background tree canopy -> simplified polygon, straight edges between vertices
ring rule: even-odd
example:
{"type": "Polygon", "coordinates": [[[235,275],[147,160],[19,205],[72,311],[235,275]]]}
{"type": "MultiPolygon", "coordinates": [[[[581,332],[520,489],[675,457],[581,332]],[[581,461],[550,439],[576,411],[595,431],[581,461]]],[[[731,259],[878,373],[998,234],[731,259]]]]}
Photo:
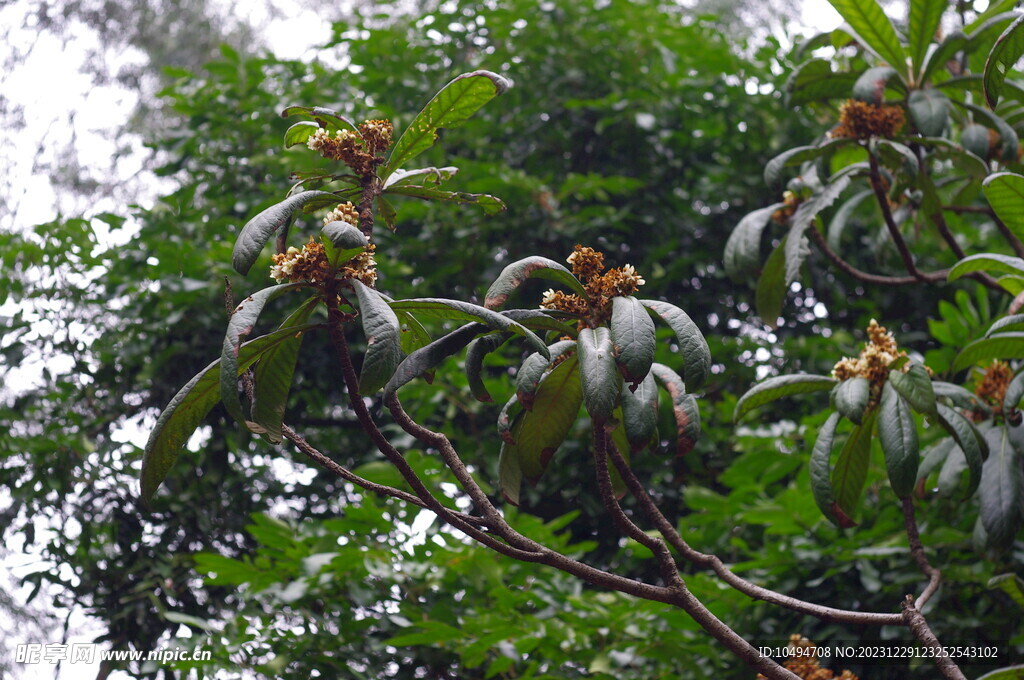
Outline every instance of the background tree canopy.
{"type": "MultiPolygon", "coordinates": [[[[333,38],[312,62],[243,51],[240,38],[200,52],[211,61],[167,66],[146,141],[169,188],[154,205],[64,218],[26,230],[0,232],[0,301],[18,304],[1,322],[0,365],[6,371],[40,356],[48,361],[40,381],[28,387],[6,385],[0,405],[0,522],[6,544],[24,545],[64,569],[41,569],[24,578],[32,592],[51,593],[57,607],[82,607],[104,626],[102,641],[115,650],[202,645],[215,657],[199,669],[258,677],[446,678],[535,677],[752,677],[679,611],[586,587],[561,573],[503,559],[430,524],[417,508],[371,497],[306,465],[289,446],[272,447],[235,427],[219,405],[169,475],[151,510],[138,507],[139,429],[148,429],[179,387],[206,365],[223,340],[225,284],[243,298],[252,286],[228,266],[239,226],[284,195],[290,175],[322,168],[322,160],[303,149],[283,150],[279,141],[290,122],[277,115],[286,104],[324,105],[358,119],[388,118],[404,129],[426,97],[458,74],[484,67],[513,79],[515,87],[464,125],[448,131],[423,164],[459,166],[454,189],[501,196],[509,210],[492,218],[470,208],[397,201],[397,230],[379,235],[381,290],[396,297],[436,295],[479,301],[488,282],[508,263],[536,252],[561,262],[578,242],[602,249],[616,267],[630,263],[646,276],[645,297],[681,300],[709,339],[715,362],[703,402],[705,436],[692,453],[674,459],[639,455],[632,463],[694,544],[727,557],[745,576],[790,594],[851,609],[882,609],[919,577],[898,541],[903,527],[898,510],[878,500],[885,473],[871,470],[864,526],[849,535],[823,521],[809,492],[804,452],[825,415],[798,417],[778,407],[759,425],[731,426],[736,399],[757,379],[784,371],[826,373],[840,356],[854,354],[868,318],[890,319],[897,330],[923,329],[955,312],[940,309],[941,290],[863,290],[828,273],[825,260],[812,258],[785,324],[772,331],[753,316],[748,292],[729,283],[720,261],[730,231],[744,214],[780,199],[761,172],[767,159],[833,123],[824,111],[783,108],[783,87],[800,57],[787,54],[773,38],[750,39],[731,23],[672,4],[454,0],[391,13],[368,6],[333,25],[333,38]],[[97,227],[132,236],[122,246],[100,244],[97,227]]],[[[1009,595],[986,586],[990,577],[1019,565],[1019,552],[981,561],[969,543],[973,522],[949,501],[936,504],[922,530],[927,543],[938,548],[946,581],[935,631],[945,640],[992,640],[1006,650],[1003,663],[1019,659],[1024,645],[1009,595]]],[[[572,465],[556,466],[525,494],[511,521],[524,532],[630,576],[657,576],[653,559],[607,527],[592,479],[572,465]]],[[[397,484],[345,407],[338,372],[314,346],[288,405],[288,422],[366,478],[397,484]]],[[[444,430],[485,479],[498,479],[492,410],[470,400],[458,365],[439,366],[434,387],[411,384],[403,394],[413,415],[444,430]]],[[[690,588],[747,639],[779,642],[795,632],[820,640],[869,641],[880,632],[826,624],[750,600],[698,572],[686,575],[690,588]]],[[[106,666],[134,677],[183,677],[191,664],[106,666]]],[[[931,669],[850,665],[870,678],[930,677],[931,669]]],[[[414,451],[409,462],[437,485],[450,482],[438,460],[414,451]]],[[[487,368],[499,404],[502,380],[521,358],[509,352],[487,368]]],[[[922,351],[944,349],[921,332],[900,337],[922,351]]],[[[557,457],[570,460],[585,454],[584,441],[565,443],[557,457]]],[[[542,284],[531,282],[518,295],[539,297],[542,284]]],[[[959,306],[961,318],[980,304],[969,299],[959,306]]],[[[666,411],[660,431],[675,429],[666,411]]]]}

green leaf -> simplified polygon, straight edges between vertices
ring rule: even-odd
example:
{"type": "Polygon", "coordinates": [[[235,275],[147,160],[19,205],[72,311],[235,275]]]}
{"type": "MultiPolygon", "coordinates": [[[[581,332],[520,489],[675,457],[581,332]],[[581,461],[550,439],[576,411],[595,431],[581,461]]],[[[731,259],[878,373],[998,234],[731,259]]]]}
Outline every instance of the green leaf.
{"type": "Polygon", "coordinates": [[[733,421],[738,422],[747,412],[783,397],[800,394],[830,390],[834,388],[838,381],[828,376],[808,374],[797,374],[772,377],[754,386],[739,398],[734,410],[733,421]]]}
{"type": "Polygon", "coordinates": [[[582,285],[565,266],[547,258],[535,256],[522,259],[512,263],[505,267],[489,288],[485,296],[484,306],[489,309],[499,309],[507,300],[510,295],[528,278],[539,278],[551,280],[566,286],[574,293],[586,300],[588,297],[582,285]]]}
{"type": "Polygon", "coordinates": [[[888,83],[892,78],[897,76],[897,71],[889,66],[880,66],[867,69],[854,83],[851,94],[853,99],[863,101],[875,105],[881,105],[884,100],[884,93],[888,83]]]}
{"type": "Polygon", "coordinates": [[[572,340],[567,340],[554,343],[548,348],[549,354],[545,356],[539,353],[534,353],[526,358],[516,375],[516,395],[523,408],[528,411],[533,409],[534,399],[536,392],[545,373],[549,367],[558,357],[575,349],[576,341],[572,340]]]}
{"type": "Polygon", "coordinates": [[[919,172],[919,163],[916,154],[907,146],[891,140],[876,138],[871,141],[872,146],[877,149],[878,155],[886,166],[896,171],[902,171],[914,178],[919,172]]]}
{"type": "Polygon", "coordinates": [[[498,416],[496,424],[499,435],[503,441],[511,445],[515,445],[515,441],[512,435],[512,430],[522,411],[522,409],[515,394],[514,393],[503,406],[498,416]]]}
{"type": "Polygon", "coordinates": [[[284,136],[284,144],[285,148],[306,143],[319,127],[316,123],[306,121],[302,121],[294,124],[289,127],[284,136]]]}
{"type": "Polygon", "coordinates": [[[1021,400],[1024,396],[1024,372],[1020,372],[1012,379],[1005,392],[1002,409],[1005,418],[1009,419],[1012,413],[1017,410],[1021,400]]]}
{"type": "MultiPolygon", "coordinates": [[[[1005,573],[992,577],[986,584],[987,588],[992,589],[998,588],[1004,591],[1019,607],[1024,608],[1024,579],[1013,573],[1005,573]]],[[[1023,665],[1020,669],[1024,670],[1023,665]]]]}
{"type": "Polygon", "coordinates": [[[604,327],[593,328],[585,328],[581,330],[577,341],[580,372],[584,402],[587,410],[598,429],[605,424],[618,404],[621,381],[621,376],[616,366],[613,347],[609,330],[604,327]]]}
{"type": "MultiPolygon", "coordinates": [[[[1024,176],[1008,172],[1001,172],[989,176],[982,183],[983,191],[991,206],[1000,220],[1019,238],[1024,238],[1024,176]]],[[[1000,256],[1018,265],[1010,273],[1021,273],[1024,269],[1024,260],[1000,256]]],[[[954,275],[951,270],[950,276],[954,275]]]]}
{"type": "Polygon", "coordinates": [[[989,128],[978,124],[971,124],[964,127],[961,133],[961,144],[964,149],[978,157],[983,159],[987,157],[990,143],[989,128]]]}
{"type": "Polygon", "coordinates": [[[941,135],[945,128],[949,119],[949,98],[942,92],[935,89],[919,89],[911,92],[908,98],[908,108],[911,120],[920,134],[926,137],[937,137],[941,135]]]}
{"type": "Polygon", "coordinates": [[[929,46],[934,39],[943,14],[949,4],[947,0],[915,0],[910,2],[907,38],[911,62],[912,73],[921,74],[929,46]]]}
{"type": "Polygon", "coordinates": [[[847,518],[852,518],[856,513],[866,479],[870,456],[870,446],[873,432],[878,413],[876,408],[867,414],[862,425],[855,426],[839,454],[832,472],[831,480],[838,508],[847,518]]]}
{"type": "Polygon", "coordinates": [[[513,505],[518,506],[520,502],[520,492],[523,473],[520,466],[518,446],[503,440],[500,452],[498,464],[499,484],[504,499],[513,505]]]}
{"type": "MultiPolygon", "coordinates": [[[[254,375],[254,397],[252,407],[252,420],[264,429],[263,437],[272,443],[279,443],[282,439],[281,431],[287,400],[304,335],[299,333],[289,340],[281,343],[265,352],[256,365],[254,375]]],[[[306,324],[310,316],[320,302],[320,298],[314,295],[302,305],[281,325],[281,329],[295,328],[306,324]]]]}
{"type": "Polygon", "coordinates": [[[637,452],[652,445],[657,445],[657,427],[658,413],[657,384],[654,375],[651,371],[633,391],[624,386],[620,393],[620,399],[624,432],[631,452],[637,452]]]}
{"type": "Polygon", "coordinates": [[[957,411],[939,403],[937,407],[938,423],[952,435],[964,457],[969,471],[968,489],[964,496],[965,499],[971,497],[980,484],[984,454],[989,449],[985,439],[973,424],[957,411]]]}
{"type": "Polygon", "coordinates": [[[337,265],[350,259],[366,249],[369,243],[367,238],[358,227],[344,221],[333,221],[326,224],[321,230],[322,234],[338,252],[331,259],[333,264],[337,265]]]}
{"type": "Polygon", "coordinates": [[[416,298],[404,300],[397,300],[390,304],[395,311],[405,311],[418,314],[424,314],[444,319],[482,322],[494,330],[511,332],[524,337],[533,348],[543,354],[547,354],[547,345],[532,331],[509,317],[489,309],[461,301],[436,298],[416,298]]]}
{"type": "MultiPolygon", "coordinates": [[[[189,381],[172,399],[158,418],[144,449],[141,477],[141,500],[147,505],[176,459],[179,452],[208,413],[220,401],[221,363],[218,359],[209,365],[189,381]]],[[[304,327],[279,330],[255,339],[242,345],[237,356],[236,377],[249,368],[262,354],[278,344],[292,340],[296,333],[306,332],[318,326],[310,325],[304,327]]]]}
{"type": "Polygon", "coordinates": [[[833,412],[820,429],[811,454],[809,464],[809,473],[813,497],[816,504],[825,517],[837,525],[844,528],[855,526],[857,524],[841,510],[836,501],[832,483],[831,455],[837,426],[840,419],[839,413],[833,412]]]}
{"type": "Polygon", "coordinates": [[[831,249],[838,251],[840,247],[840,243],[843,232],[850,218],[862,202],[873,195],[873,191],[869,189],[860,192],[854,195],[839,207],[829,224],[827,231],[827,243],[831,249]]]}
{"type": "Polygon", "coordinates": [[[407,171],[403,170],[397,170],[389,177],[383,186],[385,190],[395,185],[416,183],[417,186],[424,186],[428,184],[438,186],[454,177],[458,172],[458,168],[453,166],[441,167],[443,168],[430,167],[420,168],[407,171]]]}
{"type": "Polygon", "coordinates": [[[1002,332],[1009,332],[1024,331],[1024,314],[1013,314],[997,320],[986,330],[985,336],[989,337],[994,334],[1002,332]]]}
{"type": "Polygon", "coordinates": [[[511,81],[490,71],[479,70],[458,76],[440,90],[410,124],[396,144],[386,165],[378,175],[385,181],[398,169],[415,157],[436,144],[438,129],[456,127],[466,120],[485,104],[511,87],[511,81]]]}
{"type": "MultiPolygon", "coordinates": [[[[983,467],[979,489],[980,515],[990,546],[1002,550],[1011,547],[1021,526],[1021,488],[1024,483],[1018,449],[1019,443],[1011,440],[1011,427],[994,427],[984,434],[989,447],[989,456],[983,467]]],[[[1021,437],[1020,428],[1015,428],[1013,434],[1018,441],[1021,437]]]]}
{"type": "Polygon", "coordinates": [[[656,362],[652,367],[652,373],[656,379],[668,393],[672,400],[677,429],[677,455],[684,455],[693,449],[701,434],[701,423],[699,410],[695,397],[687,392],[682,378],[668,367],[656,362]]]}
{"type": "Polygon", "coordinates": [[[421,632],[404,633],[382,641],[386,644],[398,647],[404,646],[427,645],[435,646],[444,643],[463,639],[467,637],[466,632],[437,620],[424,620],[416,622],[415,626],[421,629],[421,632]]]}
{"type": "Polygon", "coordinates": [[[204,619],[179,612],[167,611],[162,615],[164,619],[173,623],[182,624],[211,633],[216,632],[216,627],[209,621],[204,619]]]}
{"type": "Polygon", "coordinates": [[[317,191],[306,191],[290,197],[264,210],[254,217],[243,227],[236,240],[232,255],[232,264],[235,270],[244,275],[248,272],[259,256],[265,244],[280,228],[289,223],[298,209],[316,199],[327,197],[334,199],[334,195],[327,192],[317,191]]]}
{"type": "Polygon", "coordinates": [[[612,314],[609,327],[617,365],[625,380],[635,389],[646,377],[654,360],[656,346],[654,322],[643,304],[633,296],[617,296],[612,299],[612,314]]]}
{"type": "Polygon", "coordinates": [[[967,48],[970,41],[967,35],[959,30],[955,30],[946,36],[939,44],[937,48],[928,55],[918,81],[920,85],[929,83],[936,70],[942,68],[955,57],[957,53],[967,48]]]}
{"type": "Polygon", "coordinates": [[[795,69],[787,81],[785,88],[787,100],[787,106],[793,107],[808,103],[831,99],[847,99],[856,79],[855,75],[847,73],[837,73],[832,71],[831,61],[823,59],[811,59],[795,69]]]}
{"type": "Polygon", "coordinates": [[[731,234],[726,244],[723,259],[726,272],[734,282],[740,283],[750,277],[760,264],[760,250],[762,233],[769,222],[772,214],[785,205],[781,203],[776,203],[764,208],[753,211],[742,218],[731,234]]]}
{"type": "Polygon", "coordinates": [[[897,370],[891,371],[887,381],[910,405],[915,411],[932,417],[936,416],[936,400],[930,376],[925,368],[918,364],[913,364],[905,373],[897,370]]]}
{"type": "Polygon", "coordinates": [[[545,470],[552,456],[565,439],[574,424],[583,400],[578,358],[573,356],[560,363],[541,380],[533,400],[534,408],[524,413],[512,431],[519,457],[519,466],[523,474],[530,483],[536,483],[545,470]]]}
{"type": "MultiPolygon", "coordinates": [[[[367,345],[360,371],[359,384],[359,393],[365,395],[372,394],[386,385],[392,377],[402,360],[401,336],[400,323],[396,314],[389,305],[377,292],[354,278],[349,281],[356,294],[359,306],[359,312],[367,345]]],[[[418,370],[417,375],[423,372],[418,370]]]]}
{"type": "Polygon", "coordinates": [[[830,3],[849,25],[864,46],[879,56],[891,66],[900,70],[905,68],[906,54],[891,23],[879,5],[873,0],[829,0],[830,3]]]}
{"type": "Polygon", "coordinates": [[[482,364],[485,356],[499,347],[511,337],[511,333],[504,333],[484,336],[474,339],[467,348],[465,363],[465,370],[468,384],[473,395],[478,401],[489,402],[494,401],[482,381],[482,364]]]}
{"type": "Polygon", "coordinates": [[[662,319],[676,335],[683,358],[683,369],[682,374],[688,392],[693,393],[703,387],[710,373],[712,361],[707,341],[696,325],[684,311],[669,303],[656,300],[641,300],[642,304],[662,319]]]}
{"type": "MultiPolygon", "coordinates": [[[[755,305],[758,315],[764,323],[773,329],[777,327],[782,308],[790,283],[786,279],[786,246],[789,236],[783,238],[779,245],[772,251],[764,265],[755,290],[755,305]]],[[[809,254],[806,244],[806,236],[800,235],[799,240],[809,254]]]]}
{"type": "Polygon", "coordinates": [[[996,41],[988,55],[983,72],[984,93],[986,101],[991,108],[995,108],[1002,90],[1007,74],[1015,65],[1024,53],[1024,16],[1020,16],[1008,26],[996,41]]]}
{"type": "Polygon", "coordinates": [[[870,382],[867,378],[855,377],[843,381],[836,385],[833,392],[836,410],[843,416],[856,424],[861,424],[870,396],[870,382]]]}
{"type": "Polygon", "coordinates": [[[1024,275],[1024,259],[1010,256],[992,253],[983,253],[969,256],[961,260],[949,270],[948,280],[953,281],[969,273],[977,271],[995,271],[1001,273],[1007,273],[1024,275]]]}
{"type": "Polygon", "coordinates": [[[1024,332],[1011,332],[998,334],[972,342],[962,349],[954,361],[952,371],[958,371],[983,361],[987,362],[993,359],[1024,359],[1024,332]]]}
{"type": "Polygon", "coordinates": [[[476,337],[488,332],[488,327],[481,323],[469,323],[433,341],[427,345],[411,353],[399,363],[384,387],[384,396],[388,397],[412,380],[436,367],[446,359],[460,351],[476,337]]]}
{"type": "Polygon", "coordinates": [[[997,130],[1002,144],[1001,157],[1004,161],[1015,162],[1017,158],[1019,143],[1018,136],[1013,128],[1000,116],[986,109],[957,99],[952,99],[954,104],[973,113],[975,118],[983,118],[989,125],[997,130]]]}
{"type": "Polygon", "coordinates": [[[496,215],[506,210],[506,206],[503,201],[492,195],[448,191],[432,187],[413,185],[397,185],[385,190],[386,195],[399,195],[433,201],[460,204],[476,205],[481,208],[486,215],[496,215]]]}
{"type": "Polygon", "coordinates": [[[894,493],[900,498],[906,498],[912,494],[917,478],[919,451],[918,437],[915,423],[908,404],[893,388],[891,381],[887,381],[883,387],[878,416],[878,434],[884,455],[888,476],[894,493]]]}
{"type": "Polygon", "coordinates": [[[1024,680],[1024,665],[1013,665],[991,671],[978,678],[977,680],[1024,680]]]}
{"type": "Polygon", "coordinates": [[[955,406],[962,408],[987,410],[988,407],[972,392],[958,385],[941,381],[932,381],[932,387],[937,397],[944,397],[950,399],[955,406]]]}
{"type": "Polygon", "coordinates": [[[358,128],[355,123],[345,116],[331,109],[317,106],[313,107],[293,105],[285,108],[280,115],[283,117],[289,117],[295,115],[306,115],[311,117],[322,127],[331,131],[347,128],[352,130],[358,132],[358,128]]]}
{"type": "Polygon", "coordinates": [[[289,283],[263,289],[246,298],[237,306],[230,319],[222,346],[221,363],[224,368],[221,374],[221,397],[228,412],[233,418],[255,432],[262,432],[263,428],[245,419],[238,393],[237,368],[242,338],[251,333],[260,314],[268,302],[286,293],[307,286],[302,283],[289,283]]]}
{"type": "Polygon", "coordinates": [[[833,152],[840,147],[853,144],[854,140],[843,137],[829,140],[818,145],[794,147],[779,154],[773,158],[766,164],[764,172],[765,183],[771,185],[781,180],[783,169],[803,162],[821,157],[833,152]]]}

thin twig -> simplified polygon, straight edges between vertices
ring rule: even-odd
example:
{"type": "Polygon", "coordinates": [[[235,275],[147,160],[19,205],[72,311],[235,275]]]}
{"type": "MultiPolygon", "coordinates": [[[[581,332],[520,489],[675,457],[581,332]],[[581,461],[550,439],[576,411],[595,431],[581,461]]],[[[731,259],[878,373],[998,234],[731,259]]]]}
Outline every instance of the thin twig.
{"type": "Polygon", "coordinates": [[[643,485],[615,447],[609,447],[609,455],[627,487],[654,526],[676,550],[682,558],[704,568],[710,569],[726,583],[748,596],[796,611],[814,616],[820,620],[871,625],[903,625],[901,614],[895,614],[844,610],[819,605],[781,594],[750,582],[731,571],[716,555],[699,552],[691,547],[662,513],[650,497],[643,485]]]}
{"type": "Polygon", "coordinates": [[[902,499],[901,505],[904,517],[905,530],[908,537],[911,554],[923,574],[930,579],[925,589],[915,602],[915,608],[920,609],[930,599],[941,583],[941,572],[929,563],[920,537],[915,515],[913,498],[907,497],[902,499]]]}
{"type": "Polygon", "coordinates": [[[898,286],[914,284],[920,282],[913,276],[899,277],[872,274],[858,269],[846,261],[828,246],[827,242],[816,226],[812,225],[807,232],[812,242],[842,271],[857,280],[871,285],[898,286]]]}

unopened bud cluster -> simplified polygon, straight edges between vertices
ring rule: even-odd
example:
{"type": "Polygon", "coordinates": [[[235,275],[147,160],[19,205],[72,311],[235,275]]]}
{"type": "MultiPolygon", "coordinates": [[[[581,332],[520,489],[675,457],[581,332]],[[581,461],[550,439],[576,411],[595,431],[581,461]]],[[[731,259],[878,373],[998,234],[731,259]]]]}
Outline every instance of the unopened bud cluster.
{"type": "Polygon", "coordinates": [[[828,134],[833,138],[853,138],[861,140],[866,140],[872,137],[877,137],[889,139],[893,138],[905,124],[905,116],[902,108],[898,106],[878,105],[851,99],[844,102],[840,107],[839,124],[828,134]]]}
{"type": "Polygon", "coordinates": [[[572,267],[572,272],[581,282],[589,297],[589,301],[575,294],[570,294],[550,289],[543,294],[541,307],[568,312],[582,317],[584,325],[595,327],[607,321],[611,313],[611,301],[613,297],[633,295],[645,282],[632,265],[627,264],[620,268],[613,268],[605,271],[604,255],[592,248],[576,245],[573,252],[566,260],[572,267]]]}
{"type": "Polygon", "coordinates": [[[318,152],[325,158],[342,161],[360,176],[372,173],[379,162],[378,154],[387,150],[391,145],[393,129],[392,124],[386,120],[369,120],[359,125],[359,132],[343,129],[336,131],[333,136],[324,128],[317,129],[307,140],[307,147],[318,152]]]}

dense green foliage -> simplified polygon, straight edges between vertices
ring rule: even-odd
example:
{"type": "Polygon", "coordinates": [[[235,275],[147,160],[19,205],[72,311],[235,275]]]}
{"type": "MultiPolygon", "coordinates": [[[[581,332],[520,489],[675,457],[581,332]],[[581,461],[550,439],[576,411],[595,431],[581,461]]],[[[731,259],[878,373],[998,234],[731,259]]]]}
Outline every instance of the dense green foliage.
{"type": "MultiPolygon", "coordinates": [[[[0,416],[1,481],[13,493],[3,526],[35,543],[31,517],[45,517],[57,530],[37,539],[46,556],[75,570],[72,581],[42,570],[29,581],[58,581],[61,602],[78,602],[107,624],[112,647],[149,649],[188,627],[216,656],[209,669],[248,666],[271,677],[308,677],[312,670],[341,677],[644,677],[704,675],[751,677],[679,611],[591,589],[551,570],[507,561],[431,528],[423,545],[411,545],[404,529],[418,515],[416,508],[367,498],[323,473],[309,473],[288,446],[274,447],[230,425],[227,411],[216,405],[200,437],[168,472],[165,490],[140,514],[134,491],[142,453],[120,433],[127,424],[149,427],[177,390],[214,358],[223,341],[225,276],[239,299],[269,284],[266,252],[244,279],[230,269],[233,242],[242,224],[283,197],[288,174],[321,171],[324,161],[304,149],[281,150],[280,139],[293,121],[275,117],[284,104],[319,104],[359,120],[387,117],[402,131],[428,95],[459,73],[487,67],[517,84],[422,156],[422,165],[457,165],[452,189],[501,197],[508,211],[490,218],[478,209],[398,199],[395,234],[377,228],[381,291],[396,298],[441,296],[485,304],[485,288],[508,263],[536,253],[560,261],[580,242],[600,247],[615,266],[632,263],[646,278],[643,297],[680,301],[709,340],[712,364],[702,405],[705,436],[686,457],[638,454],[632,463],[692,545],[721,555],[747,577],[789,594],[840,607],[884,611],[919,582],[881,462],[864,470],[859,529],[846,534],[822,520],[805,462],[826,414],[797,418],[781,409],[779,426],[730,426],[738,395],[766,373],[827,372],[839,357],[852,353],[868,317],[896,318],[933,334],[899,335],[901,341],[948,361],[993,318],[985,293],[939,305],[940,290],[865,292],[812,257],[791,318],[772,334],[747,316],[747,295],[728,285],[719,264],[729,230],[746,213],[776,200],[761,178],[764,160],[799,142],[802,117],[783,113],[780,93],[790,65],[769,46],[746,58],[708,22],[646,1],[597,9],[577,3],[502,2],[500,9],[467,0],[385,23],[373,18],[337,26],[328,54],[348,64],[342,69],[225,51],[201,72],[175,71],[165,95],[183,122],[173,134],[153,141],[176,188],[152,208],[92,218],[137,232],[125,246],[98,248],[90,220],[61,220],[25,236],[0,234],[4,270],[0,299],[67,302],[41,308],[54,332],[34,336],[28,315],[5,320],[4,363],[15,366],[23,356],[69,356],[74,364],[4,404],[0,416]]],[[[1021,644],[1014,603],[987,580],[1020,562],[1013,550],[980,562],[970,543],[975,518],[950,497],[939,497],[924,514],[924,544],[938,549],[946,583],[932,623],[940,639],[996,642],[1011,655],[1021,644]]],[[[609,529],[587,466],[553,465],[535,487],[524,485],[515,522],[523,531],[627,576],[657,578],[649,553],[609,529]]],[[[365,477],[392,484],[395,473],[378,461],[348,410],[325,338],[310,334],[287,408],[286,422],[365,477]]],[[[459,365],[439,365],[433,386],[412,382],[401,393],[414,418],[445,431],[485,480],[499,480],[495,411],[472,401],[459,365]]],[[[777,642],[798,631],[820,641],[871,640],[881,632],[824,624],[726,592],[706,573],[685,574],[690,588],[747,639],[777,642]]],[[[522,361],[522,345],[489,359],[481,380],[499,405],[513,393],[506,373],[522,361]]],[[[557,455],[561,462],[586,456],[584,428],[577,426],[557,455]]],[[[410,462],[437,484],[452,481],[435,460],[413,452],[410,462]]],[[[539,300],[547,281],[528,281],[515,297],[539,300]]],[[[679,364],[661,332],[657,361],[679,364]]],[[[873,668],[869,677],[908,677],[906,668],[873,668]]],[[[270,300],[265,318],[283,320],[285,307],[270,300]]],[[[661,433],[676,431],[668,408],[659,415],[661,433]]]]}

